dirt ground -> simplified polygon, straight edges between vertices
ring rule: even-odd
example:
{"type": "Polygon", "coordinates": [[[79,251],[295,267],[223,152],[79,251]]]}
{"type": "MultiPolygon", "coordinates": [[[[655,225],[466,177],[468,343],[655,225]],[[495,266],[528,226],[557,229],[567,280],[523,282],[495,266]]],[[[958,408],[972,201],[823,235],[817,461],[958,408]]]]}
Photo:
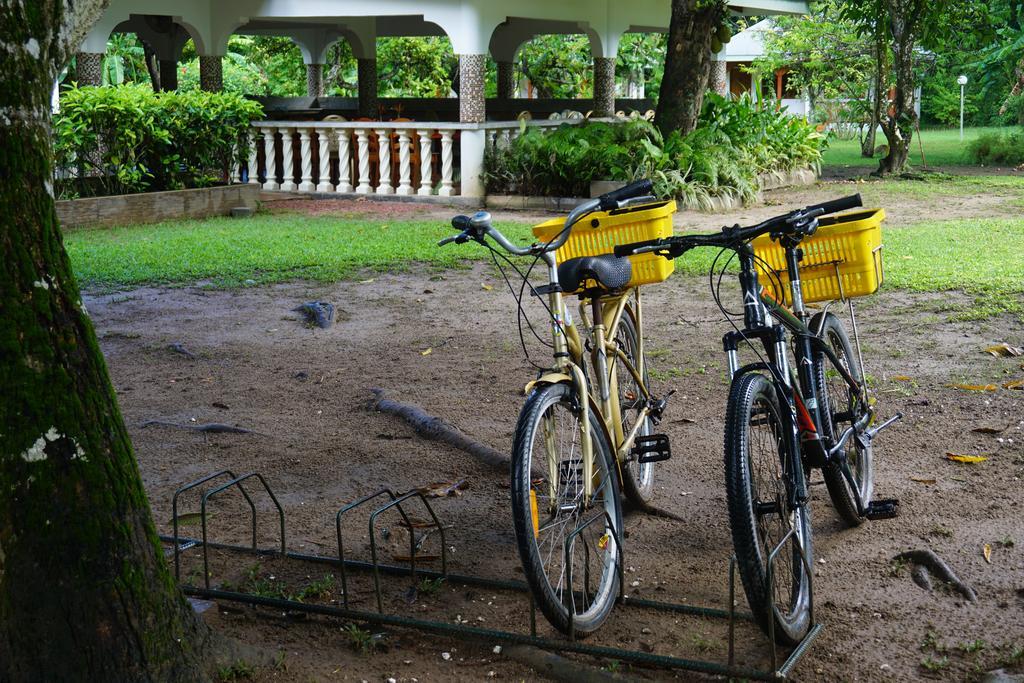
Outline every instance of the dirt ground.
{"type": "MultiPolygon", "coordinates": [[[[395,399],[417,405],[500,452],[508,453],[524,386],[534,375],[518,344],[514,302],[491,266],[476,263],[461,271],[367,274],[365,281],[285,284],[224,292],[198,288],[146,289],[84,297],[108,361],[159,529],[170,534],[171,498],[177,486],[218,470],[263,473],[286,512],[288,549],[299,553],[336,555],[334,516],[340,507],[385,485],[397,491],[435,482],[467,481],[463,494],[434,502],[446,528],[450,572],[522,580],[510,519],[507,472],[449,447],[423,440],[400,419],[366,408],[376,386],[395,399]],[[336,303],[339,321],[328,330],[308,328],[291,308],[313,299],[336,303]],[[222,423],[244,427],[253,433],[206,433],[146,422],[153,420],[184,425],[222,423]],[[181,344],[194,359],[168,348],[181,344]]],[[[814,474],[815,612],[825,629],[793,675],[797,680],[963,680],[1000,666],[1024,666],[1024,393],[1000,385],[1024,378],[1024,358],[994,358],[983,351],[994,342],[1024,346],[1024,323],[1015,317],[950,323],[949,307],[969,300],[956,294],[917,295],[885,290],[857,306],[865,359],[881,415],[905,414],[875,445],[876,496],[900,498],[901,517],[843,530],[814,474]],[[979,594],[975,604],[943,589],[926,593],[892,557],[911,549],[933,549],[979,594]],[[950,462],[947,452],[988,457],[977,465],[950,462]],[[997,385],[995,392],[954,389],[954,383],[997,385]]],[[[661,429],[672,439],[674,459],[657,466],[657,505],[682,517],[684,522],[634,513],[626,517],[626,584],[629,595],[726,609],[730,538],[726,520],[721,443],[727,385],[720,336],[728,329],[701,279],[677,276],[646,290],[646,334],[656,393],[676,389],[661,429]]],[[[283,653],[280,666],[256,673],[257,680],[530,680],[534,670],[493,650],[498,641],[469,642],[402,629],[355,629],[330,618],[304,618],[224,604],[203,613],[216,627],[245,642],[283,653]]],[[[457,585],[424,586],[413,596],[405,579],[383,581],[386,612],[523,632],[529,630],[528,602],[519,594],[457,585]]],[[[590,643],[685,657],[724,660],[726,630],[723,621],[621,606],[590,643]]],[[[325,603],[341,600],[336,567],[212,552],[211,582],[270,594],[286,593],[325,603]]],[[[678,220],[698,228],[751,220],[844,192],[828,186],[787,193],[785,201],[726,215],[686,214],[678,220]]],[[[236,494],[211,500],[210,538],[247,544],[250,521],[236,494]]],[[[452,209],[344,202],[290,202],[273,210],[396,211],[448,218],[452,209]]],[[[381,559],[390,562],[408,551],[407,537],[396,516],[382,519],[381,559]]],[[[749,625],[736,631],[741,663],[764,667],[767,641],[749,625]]],[[[349,558],[370,560],[366,514],[343,525],[349,558]]],[[[254,489],[262,548],[280,543],[271,501],[254,489]]],[[[642,678],[690,680],[694,675],[584,658],[588,663],[642,678]]],[[[353,607],[376,607],[367,574],[349,577],[353,607]]],[[[183,554],[183,578],[201,582],[200,552],[193,548],[183,554]]],[[[889,211],[896,225],[916,210],[911,204],[889,211]]],[[[196,495],[182,500],[182,511],[198,510],[196,495]]],[[[436,534],[426,542],[422,553],[438,553],[436,534]]],[[[536,344],[530,352],[539,363],[548,360],[536,344]]],[[[200,533],[192,517],[182,534],[200,533]]],[[[539,616],[540,634],[553,635],[539,616]]]]}

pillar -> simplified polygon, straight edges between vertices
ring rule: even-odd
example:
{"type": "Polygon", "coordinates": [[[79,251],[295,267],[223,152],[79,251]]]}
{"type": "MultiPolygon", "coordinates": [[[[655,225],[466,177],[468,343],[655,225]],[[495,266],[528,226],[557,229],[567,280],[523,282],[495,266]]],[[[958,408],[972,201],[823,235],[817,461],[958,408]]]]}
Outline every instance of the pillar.
{"type": "Polygon", "coordinates": [[[516,97],[515,88],[515,81],[514,64],[510,61],[497,61],[497,97],[500,99],[507,99],[516,97]]]}
{"type": "Polygon", "coordinates": [[[361,117],[379,118],[378,96],[378,85],[377,62],[375,58],[358,58],[357,62],[358,68],[358,83],[359,113],[361,117]]]}
{"type": "MultiPolygon", "coordinates": [[[[486,58],[485,54],[459,54],[460,78],[459,96],[460,108],[460,123],[481,123],[485,121],[485,90],[486,58]]],[[[485,143],[485,131],[466,129],[460,133],[460,148],[461,194],[465,196],[478,197],[483,196],[484,190],[481,178],[485,143]]]]}
{"type": "Polygon", "coordinates": [[[171,60],[159,59],[159,70],[161,90],[166,91],[173,91],[178,89],[178,64],[176,60],[170,59],[171,60]]]}
{"type": "Polygon", "coordinates": [[[601,57],[593,57],[593,74],[594,78],[593,93],[593,117],[611,117],[615,115],[615,58],[601,57]]]}
{"type": "Polygon", "coordinates": [[[306,65],[307,96],[312,97],[322,97],[324,94],[324,83],[323,79],[324,65],[322,64],[311,63],[306,65]]]}
{"type": "Polygon", "coordinates": [[[459,84],[460,122],[469,123],[485,122],[485,90],[486,58],[485,54],[461,54],[459,58],[460,77],[459,84]]]}
{"type": "Polygon", "coordinates": [[[104,53],[82,52],[76,53],[76,69],[78,86],[98,86],[102,84],[102,65],[104,53]]]}
{"type": "Polygon", "coordinates": [[[210,92],[219,92],[223,90],[223,69],[222,56],[216,55],[199,55],[200,75],[200,86],[202,90],[210,92]]]}
{"type": "Polygon", "coordinates": [[[709,89],[722,96],[727,96],[729,92],[726,57],[724,49],[716,54],[712,54],[710,62],[709,89]]]}

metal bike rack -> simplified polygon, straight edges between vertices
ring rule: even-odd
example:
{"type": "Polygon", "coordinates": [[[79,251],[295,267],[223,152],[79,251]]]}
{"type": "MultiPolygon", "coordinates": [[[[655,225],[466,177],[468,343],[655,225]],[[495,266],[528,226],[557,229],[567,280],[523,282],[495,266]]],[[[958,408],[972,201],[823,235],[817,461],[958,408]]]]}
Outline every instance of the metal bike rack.
{"type": "MultiPolygon", "coordinates": [[[[534,646],[551,651],[574,653],[669,669],[681,669],[714,675],[759,680],[775,680],[786,677],[803,657],[823,627],[813,621],[813,601],[811,614],[812,628],[779,666],[777,647],[771,640],[770,671],[735,664],[734,629],[736,620],[753,621],[752,614],[735,611],[735,556],[729,561],[729,608],[725,610],[649,600],[625,595],[621,558],[621,529],[617,529],[606,512],[594,514],[573,531],[565,541],[566,558],[571,560],[572,547],[581,532],[601,521],[611,530],[620,549],[620,561],[616,567],[619,583],[619,605],[624,608],[649,610],[728,620],[728,663],[675,657],[613,647],[586,644],[575,640],[571,630],[568,639],[537,636],[536,603],[527,583],[520,581],[494,579],[449,573],[443,525],[426,497],[417,490],[399,494],[385,487],[340,508],[334,517],[338,548],[337,556],[309,555],[286,550],[284,512],[270,486],[260,474],[252,473],[237,477],[226,469],[185,485],[174,493],[173,536],[161,535],[161,540],[174,546],[176,578],[179,553],[201,545],[204,586],[182,585],[185,595],[364,622],[384,626],[411,628],[443,635],[534,646]],[[415,578],[441,580],[451,583],[523,594],[529,602],[530,628],[528,633],[449,623],[385,612],[380,575],[415,578]],[[314,604],[210,587],[208,548],[259,557],[280,557],[290,561],[327,565],[338,568],[343,590],[342,606],[314,604]],[[209,541],[206,532],[207,503],[213,496],[236,486],[250,505],[255,530],[255,505],[241,483],[251,479],[258,480],[274,504],[279,518],[281,543],[279,548],[259,548],[254,531],[251,547],[209,541]],[[375,539],[377,518],[393,508],[408,527],[411,550],[408,565],[380,563],[375,539]],[[349,559],[345,555],[341,520],[346,514],[381,498],[386,501],[371,512],[369,523],[371,562],[349,559]],[[200,514],[204,532],[201,539],[179,536],[177,501],[180,494],[222,476],[231,477],[227,483],[203,492],[200,514]],[[350,608],[348,571],[368,572],[372,575],[377,611],[350,608]],[[442,548],[440,571],[415,566],[417,546],[436,530],[442,548]],[[427,530],[417,542],[414,524],[404,507],[412,502],[423,507],[431,521],[418,526],[427,530]]],[[[789,537],[788,533],[770,554],[767,581],[771,581],[773,560],[789,537]]],[[[811,568],[801,548],[801,559],[811,580],[811,568]]],[[[584,572],[588,572],[589,555],[586,550],[584,572]]],[[[572,563],[566,564],[571,578],[572,563]]]]}

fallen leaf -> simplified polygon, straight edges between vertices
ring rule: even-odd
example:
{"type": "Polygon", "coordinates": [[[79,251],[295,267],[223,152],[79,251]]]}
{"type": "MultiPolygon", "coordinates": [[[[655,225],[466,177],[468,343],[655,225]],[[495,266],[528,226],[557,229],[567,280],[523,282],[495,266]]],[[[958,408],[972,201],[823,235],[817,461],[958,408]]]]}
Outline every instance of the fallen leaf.
{"type": "MultiPolygon", "coordinates": [[[[185,513],[177,516],[179,526],[197,525],[202,523],[202,513],[195,512],[197,513],[185,513]]],[[[207,514],[207,518],[214,516],[212,512],[207,514]]],[[[173,518],[171,523],[173,526],[173,518]]]]}
{"type": "Polygon", "coordinates": [[[894,375],[893,377],[892,375],[892,380],[897,381],[911,381],[912,379],[911,377],[904,375],[894,375]]]}
{"type": "Polygon", "coordinates": [[[949,460],[964,463],[979,463],[987,460],[988,456],[983,456],[958,454],[947,452],[945,457],[949,460]]]}
{"type": "Polygon", "coordinates": [[[984,392],[994,392],[999,388],[994,384],[976,385],[959,383],[948,385],[958,389],[969,391],[984,392]]]}
{"type": "Polygon", "coordinates": [[[1024,348],[1011,346],[1005,342],[988,347],[984,351],[996,357],[1014,357],[1024,355],[1024,348]]]}
{"type": "Polygon", "coordinates": [[[998,434],[1003,432],[1008,427],[999,427],[984,426],[971,429],[972,432],[988,434],[998,434]]]}
{"type": "Polygon", "coordinates": [[[933,485],[937,483],[937,480],[933,478],[924,478],[911,476],[910,480],[915,482],[929,485],[933,485]]]}
{"type": "Polygon", "coordinates": [[[358,281],[358,284],[369,284],[375,282],[375,278],[369,278],[369,279],[358,281]]]}
{"type": "Polygon", "coordinates": [[[462,490],[467,489],[469,485],[467,480],[464,478],[454,482],[437,482],[416,488],[420,493],[427,497],[439,497],[460,496],[462,490]]]}
{"type": "Polygon", "coordinates": [[[992,550],[990,544],[987,543],[983,545],[983,557],[987,563],[991,564],[991,556],[992,550]]]}
{"type": "Polygon", "coordinates": [[[493,286],[485,283],[481,284],[482,289],[486,291],[490,291],[493,290],[493,286]]]}
{"type": "Polygon", "coordinates": [[[1002,385],[1004,389],[1013,390],[1024,390],[1024,380],[1016,380],[1005,383],[1002,385]]]}
{"type": "Polygon", "coordinates": [[[428,348],[419,352],[421,356],[425,356],[429,355],[433,352],[433,348],[428,348]]]}

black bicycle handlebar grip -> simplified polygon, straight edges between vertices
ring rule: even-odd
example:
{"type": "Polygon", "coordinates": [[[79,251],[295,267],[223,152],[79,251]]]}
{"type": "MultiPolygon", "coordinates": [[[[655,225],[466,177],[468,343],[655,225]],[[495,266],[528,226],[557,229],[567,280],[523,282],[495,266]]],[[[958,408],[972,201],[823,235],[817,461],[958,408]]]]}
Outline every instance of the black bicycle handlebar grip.
{"type": "Polygon", "coordinates": [[[618,189],[599,196],[601,210],[607,210],[617,208],[619,202],[635,197],[651,194],[653,189],[653,183],[647,179],[637,181],[618,189]]]}
{"type": "Polygon", "coordinates": [[[462,231],[468,230],[471,226],[471,217],[463,215],[459,215],[452,218],[451,225],[456,229],[462,231]]]}
{"type": "Polygon", "coordinates": [[[616,245],[614,248],[614,255],[618,257],[633,255],[636,250],[645,247],[662,243],[660,239],[654,239],[656,240],[651,240],[621,245],[616,245]]]}
{"type": "Polygon", "coordinates": [[[863,206],[861,195],[858,193],[853,195],[806,207],[807,211],[821,210],[821,215],[835,213],[863,206]]]}

